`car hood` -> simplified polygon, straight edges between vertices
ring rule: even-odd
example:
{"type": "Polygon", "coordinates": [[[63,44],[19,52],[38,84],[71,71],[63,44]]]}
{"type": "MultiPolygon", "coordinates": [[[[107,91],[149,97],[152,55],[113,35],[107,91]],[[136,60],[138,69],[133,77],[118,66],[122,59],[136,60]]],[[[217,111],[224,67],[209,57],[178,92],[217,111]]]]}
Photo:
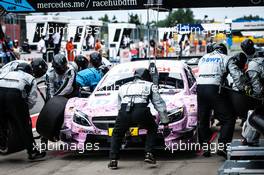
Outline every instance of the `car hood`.
{"type": "MultiPolygon", "coordinates": [[[[89,98],[73,98],[68,101],[65,111],[65,115],[72,116],[75,110],[79,110],[86,114],[90,117],[99,116],[117,116],[120,104],[118,104],[118,92],[116,91],[113,91],[109,92],[96,92],[92,94],[89,98]]],[[[165,102],[167,107],[168,111],[179,107],[183,107],[184,103],[184,97],[183,99],[184,90],[180,90],[175,93],[171,94],[167,93],[162,93],[161,96],[165,102]]],[[[151,107],[151,112],[153,115],[157,115],[157,111],[154,108],[152,104],[149,105],[150,109],[151,107]]]]}

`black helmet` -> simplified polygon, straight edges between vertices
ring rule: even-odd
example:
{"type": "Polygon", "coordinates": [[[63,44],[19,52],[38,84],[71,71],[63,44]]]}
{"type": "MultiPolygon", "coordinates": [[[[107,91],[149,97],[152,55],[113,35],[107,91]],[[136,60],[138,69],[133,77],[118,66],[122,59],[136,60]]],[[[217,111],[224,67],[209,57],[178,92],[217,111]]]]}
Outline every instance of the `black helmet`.
{"type": "Polygon", "coordinates": [[[67,69],[67,60],[65,56],[61,54],[58,54],[54,56],[52,63],[52,67],[55,69],[56,73],[58,73],[60,75],[65,73],[67,69]]]}
{"type": "Polygon", "coordinates": [[[239,68],[239,69],[243,70],[244,69],[247,62],[247,55],[246,57],[245,53],[241,52],[237,54],[233,57],[235,59],[235,63],[239,68]]]}
{"type": "Polygon", "coordinates": [[[134,77],[136,77],[146,81],[151,81],[151,76],[149,70],[145,68],[139,68],[135,70],[134,77]]]}
{"type": "Polygon", "coordinates": [[[15,70],[16,71],[20,70],[31,75],[33,74],[33,72],[32,68],[30,64],[25,62],[20,62],[17,66],[15,70]]]}
{"type": "Polygon", "coordinates": [[[78,67],[78,71],[79,71],[83,70],[87,68],[89,63],[88,59],[82,55],[77,55],[75,58],[74,62],[76,63],[78,67]]]}
{"type": "Polygon", "coordinates": [[[248,55],[253,55],[255,52],[254,43],[251,39],[248,39],[244,40],[241,44],[241,48],[243,51],[244,52],[248,55]]]}
{"type": "Polygon", "coordinates": [[[214,51],[217,50],[221,53],[227,55],[228,54],[227,47],[222,43],[218,44],[213,45],[213,49],[214,51]]]}
{"type": "Polygon", "coordinates": [[[100,67],[102,64],[102,57],[101,56],[98,52],[94,52],[90,54],[90,61],[92,65],[96,68],[100,67]]]}
{"type": "Polygon", "coordinates": [[[48,69],[48,67],[47,63],[43,60],[45,59],[40,58],[36,58],[38,59],[35,59],[31,62],[31,66],[33,70],[33,75],[35,78],[39,78],[43,76],[47,71],[48,69]]]}
{"type": "Polygon", "coordinates": [[[211,43],[207,44],[207,53],[210,53],[214,51],[214,46],[216,45],[215,41],[214,43],[211,43]]]}

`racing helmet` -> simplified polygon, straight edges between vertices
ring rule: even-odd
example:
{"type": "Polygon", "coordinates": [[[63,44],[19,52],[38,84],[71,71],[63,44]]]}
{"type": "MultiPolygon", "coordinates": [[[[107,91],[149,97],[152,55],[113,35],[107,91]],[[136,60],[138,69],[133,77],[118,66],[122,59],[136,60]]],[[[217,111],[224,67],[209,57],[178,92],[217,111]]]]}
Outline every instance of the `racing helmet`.
{"type": "Polygon", "coordinates": [[[78,71],[79,71],[83,70],[87,68],[89,63],[88,59],[82,55],[77,55],[75,58],[74,62],[76,63],[78,67],[78,71]]]}
{"type": "Polygon", "coordinates": [[[216,45],[215,41],[214,43],[211,43],[207,44],[207,53],[210,53],[214,51],[214,46],[216,45]]]}
{"type": "Polygon", "coordinates": [[[239,69],[243,70],[244,69],[246,64],[248,60],[246,55],[244,54],[246,53],[241,52],[239,53],[234,56],[235,62],[235,63],[239,68],[239,69]]]}
{"type": "Polygon", "coordinates": [[[102,57],[98,52],[94,52],[90,54],[90,61],[92,65],[96,68],[100,67],[102,64],[102,57]]]}
{"type": "Polygon", "coordinates": [[[47,71],[48,70],[48,66],[46,62],[45,63],[44,59],[40,58],[38,58],[34,59],[31,63],[31,66],[33,70],[33,75],[35,78],[39,78],[43,76],[47,71]]]}
{"type": "Polygon", "coordinates": [[[151,77],[150,72],[148,69],[144,68],[139,68],[135,70],[134,76],[135,78],[139,78],[146,81],[151,81],[151,77]]]}
{"type": "Polygon", "coordinates": [[[31,75],[33,74],[33,72],[32,68],[30,64],[26,62],[20,62],[17,66],[15,70],[15,71],[19,71],[20,70],[31,75]]]}
{"type": "Polygon", "coordinates": [[[67,66],[67,60],[65,56],[61,54],[56,54],[58,55],[55,55],[52,62],[52,66],[57,74],[61,75],[65,73],[68,67],[67,66]]]}
{"type": "Polygon", "coordinates": [[[255,52],[254,43],[251,39],[248,39],[244,40],[241,44],[241,48],[243,51],[244,52],[248,55],[253,55],[255,52]]]}
{"type": "Polygon", "coordinates": [[[217,50],[218,51],[223,54],[226,55],[228,54],[227,47],[222,43],[218,44],[213,45],[213,51],[217,50]]]}

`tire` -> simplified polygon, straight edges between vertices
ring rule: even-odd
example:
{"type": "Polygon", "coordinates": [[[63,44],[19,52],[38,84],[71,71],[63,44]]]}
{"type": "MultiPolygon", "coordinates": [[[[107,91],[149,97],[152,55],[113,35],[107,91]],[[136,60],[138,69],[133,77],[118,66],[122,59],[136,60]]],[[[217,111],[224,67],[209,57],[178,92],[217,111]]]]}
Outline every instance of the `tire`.
{"type": "Polygon", "coordinates": [[[45,138],[50,140],[51,141],[56,141],[58,137],[59,139],[60,130],[64,120],[64,113],[65,107],[67,103],[68,99],[64,97],[60,96],[56,96],[49,100],[44,106],[39,115],[37,122],[36,129],[39,134],[45,138]]]}

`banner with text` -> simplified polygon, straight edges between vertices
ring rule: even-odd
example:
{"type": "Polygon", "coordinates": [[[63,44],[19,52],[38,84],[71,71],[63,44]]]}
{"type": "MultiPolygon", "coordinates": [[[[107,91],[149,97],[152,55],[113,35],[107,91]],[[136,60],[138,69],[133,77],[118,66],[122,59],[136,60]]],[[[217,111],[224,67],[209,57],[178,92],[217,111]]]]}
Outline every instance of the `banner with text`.
{"type": "Polygon", "coordinates": [[[158,7],[169,9],[176,8],[185,8],[208,7],[225,7],[248,6],[264,6],[264,0],[220,0],[222,1],[216,0],[201,0],[197,1],[191,0],[0,0],[0,6],[9,12],[53,12],[76,11],[91,11],[114,10],[126,10],[141,9],[145,9],[150,6],[146,6],[147,4],[158,5],[156,4],[162,5],[158,7]]]}

